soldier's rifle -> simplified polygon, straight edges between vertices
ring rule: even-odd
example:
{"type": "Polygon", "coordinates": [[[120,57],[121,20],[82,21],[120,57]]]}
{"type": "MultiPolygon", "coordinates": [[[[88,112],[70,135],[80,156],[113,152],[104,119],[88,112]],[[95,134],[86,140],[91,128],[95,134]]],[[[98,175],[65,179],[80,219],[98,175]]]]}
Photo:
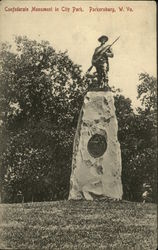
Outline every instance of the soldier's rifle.
{"type": "MultiPolygon", "coordinates": [[[[98,53],[100,54],[95,61],[96,64],[98,60],[99,61],[104,53],[111,48],[116,41],[120,38],[120,37],[121,36],[117,37],[117,40],[116,38],[112,44],[107,46],[104,48],[99,52],[98,53]]],[[[87,71],[86,74],[90,72],[92,69],[94,65],[91,65],[87,71]]]]}

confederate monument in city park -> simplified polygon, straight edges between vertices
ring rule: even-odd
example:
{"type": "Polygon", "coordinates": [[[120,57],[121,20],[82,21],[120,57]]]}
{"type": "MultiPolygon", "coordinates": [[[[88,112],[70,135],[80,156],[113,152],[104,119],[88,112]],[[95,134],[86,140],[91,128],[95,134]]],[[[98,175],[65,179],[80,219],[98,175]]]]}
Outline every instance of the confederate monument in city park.
{"type": "Polygon", "coordinates": [[[69,199],[79,200],[80,199],[84,199],[88,200],[109,198],[118,199],[122,199],[122,191],[121,172],[122,168],[121,163],[121,158],[120,145],[117,138],[118,126],[116,116],[115,114],[114,99],[108,83],[109,58],[114,56],[110,44],[108,47],[105,43],[109,40],[107,36],[102,36],[97,40],[102,44],[96,48],[92,58],[92,65],[88,71],[90,71],[93,66],[96,68],[97,76],[97,88],[90,91],[85,95],[83,105],[79,116],[77,128],[74,140],[72,163],[72,169],[70,183],[69,199]]]}

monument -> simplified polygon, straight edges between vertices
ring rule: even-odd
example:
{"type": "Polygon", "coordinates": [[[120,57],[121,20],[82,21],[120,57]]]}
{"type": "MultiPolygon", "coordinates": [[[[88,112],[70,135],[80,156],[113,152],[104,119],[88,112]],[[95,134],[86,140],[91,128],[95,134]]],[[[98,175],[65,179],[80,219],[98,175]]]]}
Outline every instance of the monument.
{"type": "MultiPolygon", "coordinates": [[[[83,105],[79,116],[77,128],[74,140],[72,163],[72,169],[70,181],[70,186],[69,199],[77,200],[82,199],[88,200],[110,198],[118,200],[122,198],[122,189],[121,172],[122,170],[120,145],[117,138],[118,126],[115,112],[114,99],[112,93],[107,89],[109,89],[107,73],[107,68],[103,64],[108,64],[108,55],[106,52],[102,54],[103,61],[94,66],[99,70],[99,66],[101,67],[100,76],[98,73],[98,83],[100,90],[98,91],[90,91],[85,95],[83,105]]],[[[105,45],[103,41],[107,41],[107,36],[103,36],[97,40],[102,42],[101,46],[105,45]]],[[[99,52],[95,50],[93,57],[97,62],[95,55],[99,52]]],[[[109,54],[113,53],[108,51],[109,54]]]]}

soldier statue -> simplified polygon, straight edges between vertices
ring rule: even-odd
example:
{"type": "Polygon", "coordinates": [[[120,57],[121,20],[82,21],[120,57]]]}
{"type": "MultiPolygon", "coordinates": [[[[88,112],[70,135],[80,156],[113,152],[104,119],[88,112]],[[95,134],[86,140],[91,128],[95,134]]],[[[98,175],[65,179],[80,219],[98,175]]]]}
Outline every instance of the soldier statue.
{"type": "Polygon", "coordinates": [[[106,89],[104,90],[109,90],[108,80],[109,62],[109,56],[111,59],[114,55],[112,51],[111,46],[104,44],[108,41],[108,37],[104,35],[97,40],[101,43],[100,46],[95,49],[92,59],[92,66],[95,66],[97,74],[98,82],[98,87],[101,88],[106,89]]]}

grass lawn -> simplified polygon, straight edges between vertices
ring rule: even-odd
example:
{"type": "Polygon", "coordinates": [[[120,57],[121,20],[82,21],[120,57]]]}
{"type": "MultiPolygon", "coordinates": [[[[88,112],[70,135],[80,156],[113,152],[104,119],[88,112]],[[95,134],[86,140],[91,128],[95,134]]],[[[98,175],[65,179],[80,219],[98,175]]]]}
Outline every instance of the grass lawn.
{"type": "Polygon", "coordinates": [[[0,207],[1,216],[0,229],[0,249],[10,248],[15,249],[76,249],[80,250],[85,249],[108,249],[106,250],[115,249],[119,250],[126,249],[138,249],[156,250],[157,238],[156,230],[157,214],[157,208],[155,204],[147,204],[127,202],[101,201],[60,201],[56,202],[49,202],[17,204],[1,204],[0,207]]]}

